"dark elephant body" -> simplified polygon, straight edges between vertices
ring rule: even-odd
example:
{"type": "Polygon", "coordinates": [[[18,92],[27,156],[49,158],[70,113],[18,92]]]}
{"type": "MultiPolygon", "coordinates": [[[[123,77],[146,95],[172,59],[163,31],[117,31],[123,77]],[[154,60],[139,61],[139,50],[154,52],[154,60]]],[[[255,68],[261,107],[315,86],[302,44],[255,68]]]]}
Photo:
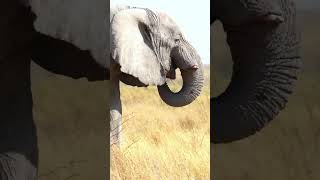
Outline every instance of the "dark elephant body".
{"type": "Polygon", "coordinates": [[[32,114],[32,98],[30,86],[30,44],[34,33],[32,25],[35,17],[29,10],[18,1],[7,1],[1,5],[0,10],[1,14],[0,19],[1,28],[0,33],[0,79],[1,83],[0,94],[0,119],[1,123],[0,130],[0,175],[1,180],[12,179],[24,179],[18,174],[36,174],[37,160],[37,136],[32,114]]]}
{"type": "Polygon", "coordinates": [[[294,3],[290,0],[256,1],[250,0],[246,1],[220,0],[216,0],[214,4],[213,16],[212,21],[216,19],[221,21],[227,34],[227,41],[229,45],[234,63],[232,79],[230,84],[226,91],[219,96],[211,100],[212,125],[212,142],[217,143],[224,143],[238,140],[251,135],[260,130],[280,112],[284,108],[293,89],[296,81],[301,64],[299,53],[299,48],[300,38],[296,24],[295,9],[294,3]]]}
{"type": "Polygon", "coordinates": [[[32,180],[37,178],[38,154],[37,138],[36,129],[32,113],[32,100],[30,76],[30,69],[31,59],[39,65],[53,72],[69,76],[73,78],[87,77],[90,80],[101,80],[107,78],[108,72],[103,68],[96,64],[89,52],[81,50],[66,42],[49,37],[35,31],[33,24],[36,18],[35,14],[30,10],[25,1],[11,0],[7,0],[1,3],[0,10],[0,82],[1,82],[0,95],[0,180],[32,180]]]}

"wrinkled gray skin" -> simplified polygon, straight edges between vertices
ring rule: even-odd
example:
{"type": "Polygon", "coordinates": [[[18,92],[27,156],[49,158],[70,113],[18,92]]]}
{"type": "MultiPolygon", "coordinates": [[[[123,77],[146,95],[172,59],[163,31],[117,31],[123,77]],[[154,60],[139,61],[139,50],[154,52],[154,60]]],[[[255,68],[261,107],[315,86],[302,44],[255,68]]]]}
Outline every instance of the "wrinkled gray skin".
{"type": "Polygon", "coordinates": [[[154,85],[158,86],[159,94],[163,101],[172,106],[178,107],[186,105],[192,102],[200,93],[203,83],[203,73],[201,59],[195,50],[185,39],[177,26],[170,17],[162,13],[140,8],[130,8],[126,6],[111,8],[110,19],[110,41],[109,41],[107,32],[109,28],[107,22],[109,2],[101,0],[90,1],[86,0],[71,1],[55,0],[48,1],[38,0],[33,0],[29,2],[38,17],[35,25],[38,30],[53,37],[65,40],[72,43],[82,49],[89,50],[98,63],[110,70],[110,78],[112,86],[112,92],[110,106],[111,128],[111,143],[120,144],[121,118],[122,111],[121,106],[119,83],[120,80],[128,85],[137,86],[145,86],[154,85]],[[171,92],[166,83],[166,77],[175,78],[175,68],[179,68],[183,77],[183,88],[177,93],[171,92]],[[111,40],[111,52],[108,51],[110,42],[111,40]]]}
{"type": "Polygon", "coordinates": [[[292,92],[301,66],[301,60],[299,54],[299,46],[300,42],[299,35],[296,25],[296,11],[294,2],[291,0],[218,0],[214,1],[213,16],[211,20],[211,25],[216,19],[221,21],[227,34],[227,41],[229,45],[234,63],[232,79],[230,84],[224,93],[217,97],[211,99],[211,143],[227,143],[247,137],[262,129],[269,121],[273,120],[278,113],[284,108],[289,96],[292,92]]]}
{"type": "Polygon", "coordinates": [[[111,118],[114,123],[111,123],[113,142],[119,142],[120,138],[121,124],[121,106],[119,86],[119,80],[129,85],[136,86],[143,86],[154,85],[158,86],[159,95],[165,103],[171,106],[178,107],[187,105],[194,101],[200,93],[203,85],[203,69],[200,57],[195,50],[184,37],[175,22],[167,15],[161,12],[155,12],[148,9],[138,8],[133,8],[126,6],[117,6],[111,8],[110,20],[111,24],[111,58],[110,70],[114,93],[113,100],[111,104],[111,118]],[[180,68],[183,80],[183,88],[177,93],[171,92],[166,83],[167,78],[175,79],[175,68],[180,68]]]}

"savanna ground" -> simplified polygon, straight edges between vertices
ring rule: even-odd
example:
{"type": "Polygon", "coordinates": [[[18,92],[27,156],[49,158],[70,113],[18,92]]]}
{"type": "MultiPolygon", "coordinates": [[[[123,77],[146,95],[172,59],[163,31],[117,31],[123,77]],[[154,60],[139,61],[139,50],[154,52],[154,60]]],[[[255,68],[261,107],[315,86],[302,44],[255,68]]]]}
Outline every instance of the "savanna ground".
{"type": "MultiPolygon", "coordinates": [[[[213,170],[211,179],[218,180],[278,180],[316,180],[320,179],[320,161],[319,157],[320,149],[320,84],[320,55],[319,50],[320,38],[319,34],[320,28],[318,21],[319,13],[315,12],[299,12],[299,18],[300,28],[302,32],[302,48],[301,52],[303,63],[303,69],[301,73],[294,93],[290,98],[286,109],[280,113],[275,120],[259,133],[247,139],[229,144],[223,145],[216,145],[212,147],[214,152],[211,156],[213,170]]],[[[212,76],[211,89],[212,95],[218,95],[226,87],[230,80],[231,74],[231,58],[225,41],[225,37],[220,25],[211,30],[214,37],[212,49],[214,61],[211,62],[211,72],[212,76]]]]}
{"type": "MultiPolygon", "coordinates": [[[[210,89],[209,82],[209,67],[205,67],[205,85],[201,94],[194,103],[184,107],[178,108],[174,108],[167,105],[160,99],[156,87],[140,88],[133,87],[122,84],[121,87],[123,110],[123,143],[120,150],[116,145],[111,147],[111,180],[126,179],[166,179],[174,180],[193,179],[209,179],[210,163],[210,151],[209,116],[210,112],[209,105],[210,89]]],[[[177,81],[170,83],[170,87],[175,91],[179,89],[181,83],[181,79],[177,81]]]]}
{"type": "Polygon", "coordinates": [[[70,78],[52,74],[36,66],[32,66],[32,87],[34,103],[34,117],[37,128],[39,147],[39,180],[70,180],[107,179],[108,167],[108,137],[109,137],[108,130],[109,120],[105,119],[109,117],[108,108],[108,82],[88,82],[84,79],[75,80],[70,78]]]}

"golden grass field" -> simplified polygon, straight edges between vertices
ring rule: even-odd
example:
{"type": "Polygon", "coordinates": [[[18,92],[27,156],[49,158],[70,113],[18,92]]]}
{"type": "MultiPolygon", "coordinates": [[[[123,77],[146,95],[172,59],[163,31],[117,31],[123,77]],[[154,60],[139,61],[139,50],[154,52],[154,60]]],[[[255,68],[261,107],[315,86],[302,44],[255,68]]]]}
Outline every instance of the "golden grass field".
{"type": "MultiPolygon", "coordinates": [[[[121,94],[123,110],[123,142],[120,149],[116,146],[111,147],[111,180],[126,179],[136,179],[140,180],[147,179],[177,179],[181,180],[186,179],[209,179],[210,175],[210,145],[209,122],[209,113],[210,115],[209,102],[210,95],[209,88],[209,67],[206,67],[205,74],[205,85],[201,95],[193,104],[180,108],[174,108],[167,105],[160,99],[156,87],[141,88],[133,87],[121,84],[121,94]]],[[[181,83],[171,83],[170,88],[177,90],[181,83]]]]}

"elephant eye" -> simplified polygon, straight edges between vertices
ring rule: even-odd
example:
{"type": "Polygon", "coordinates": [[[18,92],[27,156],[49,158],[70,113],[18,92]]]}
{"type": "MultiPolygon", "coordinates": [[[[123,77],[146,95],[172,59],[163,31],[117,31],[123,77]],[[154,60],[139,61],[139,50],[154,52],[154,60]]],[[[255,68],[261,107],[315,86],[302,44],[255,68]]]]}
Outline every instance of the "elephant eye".
{"type": "Polygon", "coordinates": [[[181,40],[180,36],[177,36],[174,40],[174,41],[176,44],[180,43],[181,40]]]}

